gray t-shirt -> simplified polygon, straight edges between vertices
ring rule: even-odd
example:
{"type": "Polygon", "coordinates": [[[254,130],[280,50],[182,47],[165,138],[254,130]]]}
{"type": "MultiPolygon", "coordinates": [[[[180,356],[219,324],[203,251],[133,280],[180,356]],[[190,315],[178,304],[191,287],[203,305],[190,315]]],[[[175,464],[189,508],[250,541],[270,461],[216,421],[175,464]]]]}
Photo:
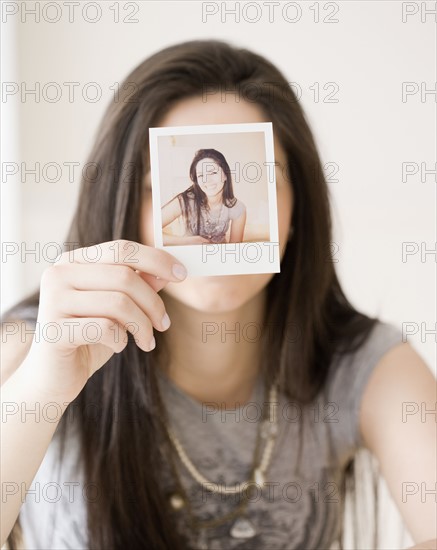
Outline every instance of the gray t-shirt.
{"type": "MultiPolygon", "coordinates": [[[[203,208],[200,210],[199,223],[199,235],[210,240],[213,243],[221,243],[225,242],[225,238],[231,221],[237,219],[245,212],[246,208],[243,202],[237,199],[234,205],[230,208],[223,204],[223,203],[212,211],[208,212],[203,208]]],[[[181,209],[188,221],[186,228],[188,235],[196,235],[197,219],[197,211],[195,202],[193,198],[188,199],[188,211],[185,211],[185,206],[181,195],[177,195],[181,209]]]]}
{"type": "MultiPolygon", "coordinates": [[[[402,342],[402,333],[393,325],[379,322],[364,345],[356,353],[335,358],[323,392],[310,407],[302,410],[280,392],[278,411],[279,430],[267,476],[267,485],[259,490],[247,507],[247,515],[257,532],[254,538],[244,540],[230,537],[229,532],[234,520],[203,532],[201,540],[192,538],[192,548],[261,550],[329,548],[338,537],[341,527],[339,488],[345,465],[363,444],[359,429],[359,409],[364,388],[376,363],[391,347],[402,342]],[[296,470],[300,423],[304,420],[302,457],[300,471],[296,470]]],[[[162,371],[158,371],[160,388],[166,398],[172,427],[190,459],[201,473],[212,482],[232,485],[246,482],[252,461],[259,415],[264,398],[264,389],[259,378],[249,402],[238,409],[205,415],[206,409],[172,382],[162,371]]],[[[55,434],[31,487],[20,513],[25,543],[27,549],[87,549],[86,528],[86,500],[92,492],[86,487],[81,470],[76,437],[73,433],[66,452],[66,459],[61,465],[57,459],[58,440],[55,434]]],[[[176,461],[180,478],[190,499],[196,519],[201,521],[221,517],[238,503],[233,496],[224,497],[204,491],[191,476],[181,462],[176,461]]],[[[185,529],[185,524],[180,520],[178,529],[185,529]]]]}

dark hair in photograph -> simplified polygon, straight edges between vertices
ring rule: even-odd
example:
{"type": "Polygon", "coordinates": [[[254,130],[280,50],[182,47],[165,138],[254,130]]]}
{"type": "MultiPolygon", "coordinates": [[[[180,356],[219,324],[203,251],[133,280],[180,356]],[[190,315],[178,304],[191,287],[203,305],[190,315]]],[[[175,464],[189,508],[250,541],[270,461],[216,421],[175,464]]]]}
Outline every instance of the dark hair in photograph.
{"type": "MultiPolygon", "coordinates": [[[[215,40],[196,40],[170,46],[147,58],[130,73],[120,87],[120,101],[110,103],[87,161],[100,168],[94,177],[83,177],[77,206],[66,241],[81,247],[118,239],[140,242],[140,213],[145,175],[149,168],[149,127],[155,127],[172,106],[183,99],[202,95],[206,88],[244,90],[246,85],[257,92],[254,102],[266,113],[287,156],[289,179],[294,195],[293,236],[287,243],[279,273],[274,274],[267,287],[266,323],[273,323],[276,328],[262,343],[261,358],[264,379],[269,383],[279,376],[281,390],[288,398],[304,405],[309,403],[323,390],[336,353],[354,353],[366,340],[376,321],[357,311],[346,298],[329,255],[332,233],[328,187],[313,135],[299,102],[284,75],[269,61],[252,51],[215,40]],[[291,342],[285,336],[290,322],[300,327],[300,337],[291,342]],[[132,177],[126,178],[123,169],[134,165],[132,177]],[[132,97],[132,83],[136,91],[132,97]]],[[[96,483],[100,491],[100,499],[87,503],[89,547],[95,549],[113,548],[186,549],[188,543],[176,530],[159,477],[172,453],[160,416],[157,401],[156,362],[166,356],[165,334],[156,331],[156,349],[146,354],[137,347],[132,337],[123,352],[113,355],[106,365],[93,375],[73,403],[81,446],[86,482],[96,483]],[[125,422],[115,421],[115,403],[122,403],[125,422]],[[91,419],[85,411],[94,405],[101,413],[91,419]],[[112,487],[117,487],[117,498],[113,498],[112,487]]],[[[38,291],[6,312],[2,320],[24,320],[35,324],[40,296],[38,291]]],[[[357,475],[355,457],[347,465],[341,490],[355,502],[357,475]]],[[[72,423],[67,409],[57,428],[63,439],[72,423]]],[[[354,527],[361,519],[367,536],[372,524],[360,513],[355,513],[354,527]]],[[[8,540],[10,548],[17,548],[18,520],[8,540]]],[[[231,181],[228,177],[227,200],[233,198],[231,181]]],[[[343,548],[342,535],[338,543],[343,548]]]]}
{"type": "Polygon", "coordinates": [[[223,188],[222,203],[229,208],[233,207],[237,200],[234,195],[233,190],[232,177],[230,167],[223,154],[215,149],[210,148],[208,149],[201,149],[197,151],[190,166],[189,172],[190,178],[193,183],[189,188],[179,194],[182,200],[183,205],[182,210],[188,231],[190,228],[189,224],[190,200],[194,200],[197,218],[196,221],[196,234],[199,234],[201,209],[209,210],[209,208],[207,196],[198,184],[197,177],[197,164],[202,160],[206,158],[211,159],[217,163],[223,171],[226,178],[223,188]]]}

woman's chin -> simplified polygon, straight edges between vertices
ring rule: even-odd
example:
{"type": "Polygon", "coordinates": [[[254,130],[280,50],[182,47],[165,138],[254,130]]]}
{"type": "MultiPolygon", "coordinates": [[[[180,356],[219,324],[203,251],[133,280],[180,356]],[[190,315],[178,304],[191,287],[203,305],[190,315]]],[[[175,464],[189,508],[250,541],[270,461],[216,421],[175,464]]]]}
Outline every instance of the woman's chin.
{"type": "Polygon", "coordinates": [[[200,277],[191,277],[182,283],[168,283],[163,291],[185,305],[194,309],[207,313],[223,313],[230,312],[240,307],[256,295],[265,285],[270,277],[269,273],[259,275],[231,275],[200,277]]]}

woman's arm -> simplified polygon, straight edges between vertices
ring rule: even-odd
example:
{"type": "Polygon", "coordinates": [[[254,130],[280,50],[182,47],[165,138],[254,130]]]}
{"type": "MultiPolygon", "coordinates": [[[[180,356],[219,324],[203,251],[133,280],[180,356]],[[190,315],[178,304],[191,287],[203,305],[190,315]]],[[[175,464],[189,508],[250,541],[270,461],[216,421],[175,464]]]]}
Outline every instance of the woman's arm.
{"type": "Polygon", "coordinates": [[[162,220],[162,228],[164,228],[171,223],[177,218],[182,215],[182,213],[179,201],[177,197],[175,197],[164,205],[161,210],[162,220]]]}
{"type": "Polygon", "coordinates": [[[366,446],[377,458],[381,473],[386,481],[388,488],[411,535],[418,548],[437,548],[432,545],[435,540],[437,529],[436,497],[437,481],[437,441],[436,418],[437,387],[435,377],[416,351],[407,343],[400,343],[382,357],[371,374],[363,395],[360,414],[360,427],[362,436],[366,446]]]}
{"type": "MultiPolygon", "coordinates": [[[[39,370],[36,358],[27,356],[21,365],[17,367],[16,360],[11,352],[12,343],[3,344],[3,348],[9,348],[7,353],[10,357],[6,364],[2,364],[2,370],[7,380],[1,386],[1,422],[2,442],[1,463],[1,483],[2,491],[0,544],[3,546],[15,523],[27,492],[39,468],[62,415],[73,396],[54,395],[44,391],[44,380],[39,380],[36,374],[39,370]]],[[[26,353],[26,345],[22,343],[16,348],[16,357],[26,353]]]]}
{"type": "MultiPolygon", "coordinates": [[[[180,216],[182,215],[180,204],[178,198],[176,196],[162,207],[162,228],[167,226],[180,216]]],[[[209,243],[208,239],[205,239],[200,236],[178,236],[169,234],[163,231],[163,245],[189,245],[209,243]]]]}
{"type": "Polygon", "coordinates": [[[246,221],[246,211],[244,211],[238,218],[231,221],[231,227],[229,243],[237,243],[243,241],[245,225],[246,221]]]}
{"type": "MultiPolygon", "coordinates": [[[[77,397],[91,376],[106,364],[113,354],[122,352],[128,344],[127,332],[136,333],[135,342],[145,353],[156,347],[152,328],[163,331],[170,327],[165,315],[165,304],[157,293],[170,281],[177,282],[185,277],[174,271],[175,264],[183,267],[174,257],[162,250],[124,240],[100,243],[101,256],[96,263],[90,263],[83,253],[85,249],[77,249],[63,253],[56,262],[44,271],[41,280],[36,330],[54,324],[58,330],[56,340],[49,340],[36,331],[30,349],[20,366],[17,361],[28,349],[18,349],[16,358],[9,353],[8,365],[2,364],[6,379],[1,388],[1,465],[0,469],[2,494],[0,509],[1,522],[0,547],[4,544],[18,516],[21,505],[47,450],[56,428],[69,403],[77,397]],[[90,341],[85,330],[90,321],[99,327],[99,337],[90,341]],[[135,271],[132,267],[131,244],[136,244],[135,271]],[[119,245],[116,259],[114,255],[114,244],[119,245]]],[[[6,334],[1,333],[3,346],[17,345],[17,341],[5,342],[6,334]]]]}
{"type": "Polygon", "coordinates": [[[209,240],[198,235],[179,236],[167,234],[168,233],[163,232],[163,245],[195,245],[199,244],[210,243],[209,240]]]}
{"type": "Polygon", "coordinates": [[[1,348],[0,377],[1,375],[0,385],[3,386],[7,380],[17,369],[23,362],[31,347],[33,336],[34,327],[22,320],[18,319],[3,322],[1,325],[0,334],[2,343],[1,348]]]}

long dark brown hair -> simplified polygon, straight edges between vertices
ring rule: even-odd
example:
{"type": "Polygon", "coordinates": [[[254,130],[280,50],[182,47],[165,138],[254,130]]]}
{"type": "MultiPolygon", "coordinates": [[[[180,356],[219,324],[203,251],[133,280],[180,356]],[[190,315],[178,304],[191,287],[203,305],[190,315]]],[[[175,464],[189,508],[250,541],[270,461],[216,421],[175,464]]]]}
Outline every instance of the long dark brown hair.
{"type": "MultiPolygon", "coordinates": [[[[269,383],[278,376],[286,397],[306,405],[323,389],[335,353],[352,353],[364,343],[376,321],[360,313],[349,303],[342,290],[329,254],[331,242],[331,221],[328,189],[314,139],[300,104],[284,77],[272,63],[249,50],[234,47],[222,41],[188,41],[169,47],[149,57],[129,74],[121,88],[120,100],[111,104],[106,112],[88,161],[100,169],[82,179],[79,200],[67,239],[81,247],[118,239],[140,242],[140,209],[143,196],[143,181],[149,166],[148,149],[148,128],[156,126],[171,106],[183,98],[202,95],[206,89],[226,90],[235,89],[244,95],[245,86],[257,90],[256,104],[266,113],[287,156],[289,179],[294,194],[293,238],[288,241],[281,264],[281,271],[273,276],[267,287],[268,296],[265,322],[276,326],[261,350],[264,376],[269,383]],[[300,328],[300,337],[291,341],[285,337],[286,327],[292,323],[300,328]]],[[[171,450],[156,443],[167,439],[157,412],[157,382],[154,366],[165,344],[165,333],[156,332],[157,346],[151,353],[143,353],[131,338],[123,353],[113,355],[106,365],[92,376],[73,403],[79,432],[86,480],[97,484],[102,498],[87,504],[89,548],[138,548],[171,549],[187,548],[187,542],[175,531],[166,498],[158,479],[171,450]],[[122,403],[124,422],[115,421],[114,403],[122,403]],[[100,414],[90,419],[85,412],[97,404],[100,414]],[[114,485],[119,493],[115,499],[112,492],[114,485]]],[[[4,319],[36,320],[39,296],[38,291],[4,314],[4,319]]],[[[353,458],[346,468],[343,490],[354,495],[354,462],[353,458]]],[[[67,410],[57,428],[64,439],[67,431],[67,410]]],[[[7,541],[15,549],[19,524],[19,519],[7,541]]]]}
{"type": "Polygon", "coordinates": [[[199,236],[200,226],[200,221],[201,209],[209,209],[207,196],[198,184],[196,167],[200,160],[207,158],[213,159],[221,168],[226,178],[223,188],[222,195],[222,203],[229,208],[233,207],[237,200],[234,195],[233,190],[231,170],[227,161],[223,154],[215,149],[210,148],[208,149],[201,149],[196,152],[189,169],[190,180],[194,183],[187,189],[179,194],[182,200],[183,209],[183,213],[186,223],[186,228],[190,231],[189,217],[190,209],[190,200],[194,200],[197,218],[195,228],[196,232],[199,236]]]}

